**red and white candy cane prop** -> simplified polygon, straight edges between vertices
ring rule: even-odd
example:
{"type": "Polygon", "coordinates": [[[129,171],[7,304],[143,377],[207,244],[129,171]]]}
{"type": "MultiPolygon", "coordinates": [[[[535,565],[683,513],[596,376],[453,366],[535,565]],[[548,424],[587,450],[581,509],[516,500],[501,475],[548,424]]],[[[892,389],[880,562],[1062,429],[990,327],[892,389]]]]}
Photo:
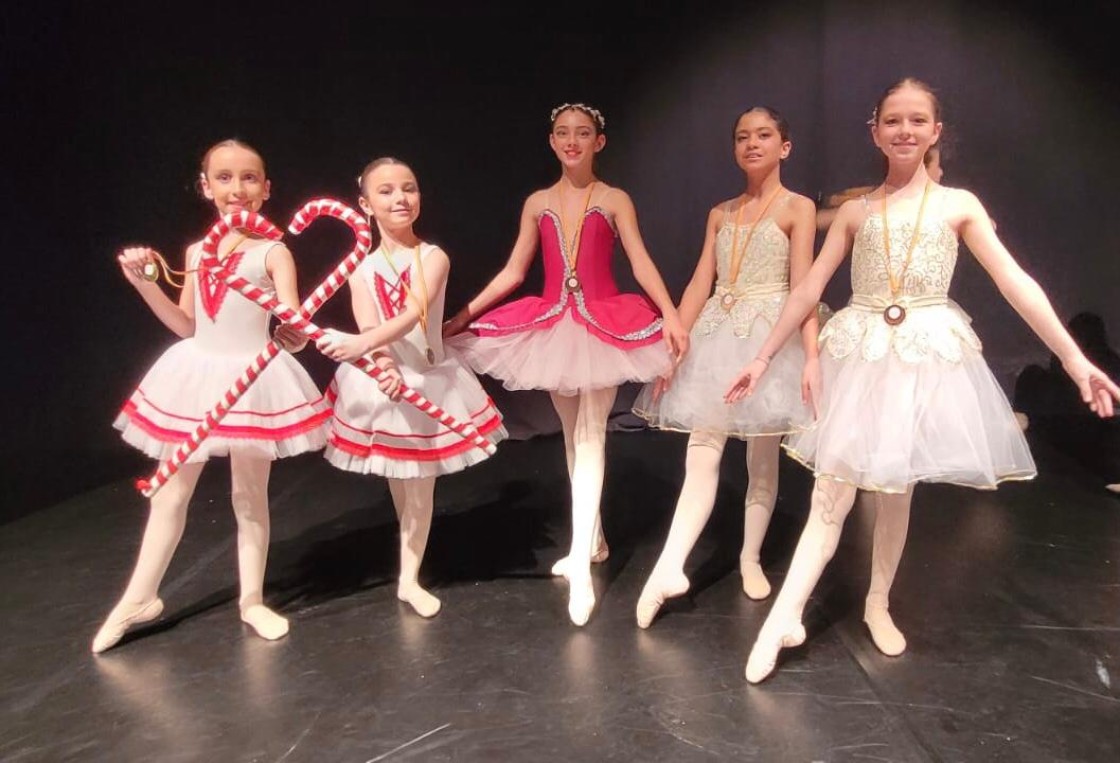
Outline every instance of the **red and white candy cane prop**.
{"type": "MultiPolygon", "coordinates": [[[[232,229],[250,227],[254,221],[255,213],[241,212],[216,223],[202,243],[202,265],[208,268],[232,288],[274,314],[287,324],[299,330],[312,340],[317,340],[326,335],[325,330],[310,322],[307,318],[280,302],[275,295],[260,288],[243,277],[216,266],[218,244],[232,229]]],[[[401,394],[403,399],[491,455],[496,452],[496,446],[480,434],[471,423],[458,421],[437,405],[402,383],[401,394]]],[[[384,380],[385,374],[377,365],[364,357],[360,357],[350,363],[378,381],[384,380]]]]}
{"type": "MultiPolygon", "coordinates": [[[[325,215],[335,217],[347,223],[354,232],[356,239],[355,247],[342,262],[307,299],[299,308],[300,315],[309,319],[340,288],[366,256],[373,242],[368,222],[350,207],[331,199],[317,199],[307,203],[296,213],[288,229],[294,236],[302,233],[314,219],[325,215]]],[[[138,480],[136,486],[144,496],[151,497],[176,473],[271,362],[279,355],[281,348],[273,339],[225,393],[217,404],[204,415],[202,422],[196,429],[156,471],[149,479],[138,480]]],[[[227,215],[229,224],[236,218],[242,221],[234,226],[244,228],[257,235],[276,241],[282,237],[282,232],[260,214],[249,216],[227,215]]],[[[208,253],[199,265],[221,276],[225,271],[212,253],[208,253]]],[[[224,233],[214,240],[215,245],[224,233]]]]}

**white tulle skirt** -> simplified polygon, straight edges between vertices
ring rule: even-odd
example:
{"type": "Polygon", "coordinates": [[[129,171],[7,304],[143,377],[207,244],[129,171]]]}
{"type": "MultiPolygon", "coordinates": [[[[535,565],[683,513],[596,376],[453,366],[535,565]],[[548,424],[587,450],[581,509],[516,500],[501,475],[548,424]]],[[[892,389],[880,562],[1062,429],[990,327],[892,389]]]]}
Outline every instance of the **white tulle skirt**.
{"type": "MultiPolygon", "coordinates": [[[[485,460],[489,454],[454,430],[404,400],[390,401],[379,389],[375,380],[352,365],[342,364],[327,392],[333,407],[330,438],[324,455],[334,466],[347,471],[403,479],[412,479],[453,473],[485,460]]],[[[458,422],[471,424],[487,440],[495,444],[508,436],[501,415],[474,375],[449,354],[443,361],[422,371],[399,365],[405,384],[442,409],[458,422]]]]}
{"type": "Polygon", "coordinates": [[[1035,463],[1005,395],[978,350],[963,345],[959,360],[948,360],[933,352],[916,362],[902,359],[892,350],[873,360],[866,360],[858,350],[838,359],[822,348],[821,363],[824,390],[817,426],[789,436],[783,445],[790,455],[812,469],[815,475],[841,480],[865,489],[886,492],[904,492],[910,484],[921,481],[953,483],[978,488],[994,488],[1000,481],[1029,479],[1036,475],[1035,463]]]}
{"type": "Polygon", "coordinates": [[[527,330],[500,336],[477,336],[468,332],[446,339],[444,344],[464,359],[476,373],[488,375],[501,381],[506,389],[515,390],[535,389],[559,392],[563,395],[576,395],[583,391],[619,386],[626,382],[645,382],[659,377],[672,366],[671,357],[663,341],[630,347],[618,346],[595,337],[582,325],[566,314],[548,328],[527,330]]]}
{"type": "MultiPolygon", "coordinates": [[[[203,350],[193,337],[172,344],[151,367],[113,422],[125,441],[153,458],[166,460],[199,426],[209,412],[256,357],[256,353],[216,353],[203,350]]],[[[302,365],[287,352],[279,353],[186,461],[192,464],[235,451],[268,460],[321,449],[325,445],[330,411],[325,399],[302,365]]]]}
{"type": "Polygon", "coordinates": [[[756,357],[772,326],[762,317],[755,320],[747,337],[737,337],[731,320],[724,321],[709,336],[692,332],[690,351],[674,375],[668,390],[657,400],[653,399],[654,383],[644,385],[635,401],[632,411],[655,428],[682,431],[705,430],[739,438],[761,435],[785,434],[812,426],[812,410],[802,402],[800,390],[804,356],[799,334],[790,339],[772,359],[768,371],[752,396],[732,405],[722,399],[740,370],[756,357]]]}

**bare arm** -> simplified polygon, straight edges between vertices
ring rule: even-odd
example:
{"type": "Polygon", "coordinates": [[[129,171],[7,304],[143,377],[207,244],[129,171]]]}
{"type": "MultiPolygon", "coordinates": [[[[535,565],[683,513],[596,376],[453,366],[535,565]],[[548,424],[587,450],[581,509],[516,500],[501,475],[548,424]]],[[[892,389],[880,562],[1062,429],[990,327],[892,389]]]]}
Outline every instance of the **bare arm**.
{"type": "MultiPolygon", "coordinates": [[[[143,265],[156,262],[153,250],[147,247],[131,247],[122,251],[117,257],[123,274],[128,281],[137,291],[156,317],[175,334],[183,339],[194,335],[195,328],[193,305],[194,277],[190,274],[186,277],[184,286],[180,293],[178,303],[173,302],[156,282],[149,281],[142,277],[143,265]]],[[[190,249],[184,257],[189,263],[190,249]]]]}
{"type": "Polygon", "coordinates": [[[643,242],[638,226],[636,210],[628,194],[620,189],[615,189],[610,198],[609,210],[613,216],[616,228],[636,281],[658,308],[663,318],[663,335],[671,353],[678,362],[687,351],[689,342],[688,332],[682,324],[675,306],[660,274],[643,242]]]}
{"type": "MultiPolygon", "coordinates": [[[[402,338],[419,322],[421,315],[421,305],[418,301],[424,296],[417,284],[411,289],[405,307],[399,314],[377,325],[366,327],[365,323],[370,320],[368,309],[372,308],[377,312],[367,289],[363,283],[360,289],[352,289],[352,300],[369,299],[369,306],[355,311],[355,317],[361,327],[361,333],[355,335],[333,331],[317,341],[317,347],[325,354],[335,360],[350,361],[390,344],[402,338]]],[[[445,252],[436,248],[423,258],[424,281],[429,301],[443,289],[449,272],[450,262],[445,252]]]]}
{"type": "Polygon", "coordinates": [[[1002,295],[1050,350],[1059,358],[1066,372],[1078,385],[1084,401],[1101,416],[1112,416],[1113,399],[1120,399],[1120,389],[1104,374],[1089,362],[1059,319],[1045,293],[1034,279],[1025,272],[998,238],[991,221],[980,201],[969,191],[953,190],[953,218],[961,238],[992,278],[1002,295]]]}
{"type": "Polygon", "coordinates": [[[518,235],[506,264],[479,293],[472,299],[451,319],[445,322],[443,333],[447,337],[462,332],[473,319],[507,296],[522,284],[538,248],[539,234],[537,219],[543,205],[544,192],[538,191],[530,196],[523,206],[518,235]]]}
{"type": "Polygon", "coordinates": [[[719,225],[720,213],[719,208],[713,208],[709,213],[706,225],[705,237],[700,255],[692,277],[685,289],[678,310],[679,317],[684,328],[690,332],[710,295],[717,275],[717,266],[714,248],[719,225]]]}
{"type": "MultiPolygon", "coordinates": [[[[793,219],[790,235],[790,287],[795,289],[806,277],[813,265],[813,249],[815,238],[816,206],[809,198],[797,196],[792,199],[790,207],[793,219]]],[[[812,359],[817,357],[817,337],[819,330],[819,322],[815,308],[804,318],[801,328],[803,346],[806,358],[812,359]]]]}
{"type": "Polygon", "coordinates": [[[738,401],[752,392],[773,356],[817,306],[827,284],[850,250],[855,231],[862,219],[864,213],[859,202],[851,201],[841,206],[835,219],[827,234],[819,255],[806,274],[792,290],[775,325],[760,349],[758,357],[750,362],[740,373],[725,396],[726,401],[732,403],[738,401]]]}

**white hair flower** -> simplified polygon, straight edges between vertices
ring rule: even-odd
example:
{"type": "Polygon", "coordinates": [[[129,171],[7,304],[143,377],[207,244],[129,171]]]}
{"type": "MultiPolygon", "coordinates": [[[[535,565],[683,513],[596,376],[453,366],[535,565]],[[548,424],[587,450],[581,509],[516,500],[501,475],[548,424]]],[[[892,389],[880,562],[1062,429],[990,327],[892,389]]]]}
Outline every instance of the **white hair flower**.
{"type": "Polygon", "coordinates": [[[605,129],[605,119],[599,110],[586,104],[580,103],[564,103],[551,110],[550,122],[554,123],[559,115],[565,111],[570,110],[576,110],[586,114],[593,119],[598,126],[599,130],[605,129]]]}

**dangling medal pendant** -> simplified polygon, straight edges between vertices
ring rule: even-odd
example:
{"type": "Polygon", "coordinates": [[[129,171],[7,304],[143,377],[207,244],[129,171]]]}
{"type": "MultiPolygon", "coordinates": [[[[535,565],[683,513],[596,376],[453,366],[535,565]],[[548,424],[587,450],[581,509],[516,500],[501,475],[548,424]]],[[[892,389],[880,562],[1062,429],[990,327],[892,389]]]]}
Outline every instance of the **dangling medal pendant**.
{"type": "Polygon", "coordinates": [[[904,322],[906,315],[906,310],[900,304],[892,304],[883,310],[883,317],[886,323],[892,326],[897,326],[904,322]]]}
{"type": "Polygon", "coordinates": [[[144,264],[142,271],[142,275],[144,279],[150,282],[156,282],[159,277],[159,267],[155,261],[149,261],[144,264]]]}
{"type": "Polygon", "coordinates": [[[737,301],[733,293],[725,293],[720,301],[720,305],[724,310],[729,312],[734,306],[737,301]]]}
{"type": "Polygon", "coordinates": [[[436,361],[436,357],[433,349],[429,346],[426,350],[426,358],[429,365],[435,365],[436,361]]]}
{"type": "Polygon", "coordinates": [[[569,241],[567,234],[567,227],[564,218],[563,181],[557,186],[560,198],[560,226],[559,237],[564,256],[567,262],[569,275],[565,278],[565,286],[568,292],[577,292],[581,290],[581,283],[576,270],[583,225],[586,218],[591,196],[597,181],[593,181],[589,184],[585,198],[584,207],[574,233],[569,241]]]}
{"type": "Polygon", "coordinates": [[[889,224],[887,214],[887,194],[884,186],[882,205],[883,239],[886,272],[893,302],[885,308],[882,313],[884,321],[892,327],[900,325],[905,321],[907,314],[906,309],[897,301],[907,271],[911,263],[914,250],[920,234],[925,207],[932,181],[927,179],[924,189],[911,239],[900,272],[896,278],[891,268],[889,224]]]}

